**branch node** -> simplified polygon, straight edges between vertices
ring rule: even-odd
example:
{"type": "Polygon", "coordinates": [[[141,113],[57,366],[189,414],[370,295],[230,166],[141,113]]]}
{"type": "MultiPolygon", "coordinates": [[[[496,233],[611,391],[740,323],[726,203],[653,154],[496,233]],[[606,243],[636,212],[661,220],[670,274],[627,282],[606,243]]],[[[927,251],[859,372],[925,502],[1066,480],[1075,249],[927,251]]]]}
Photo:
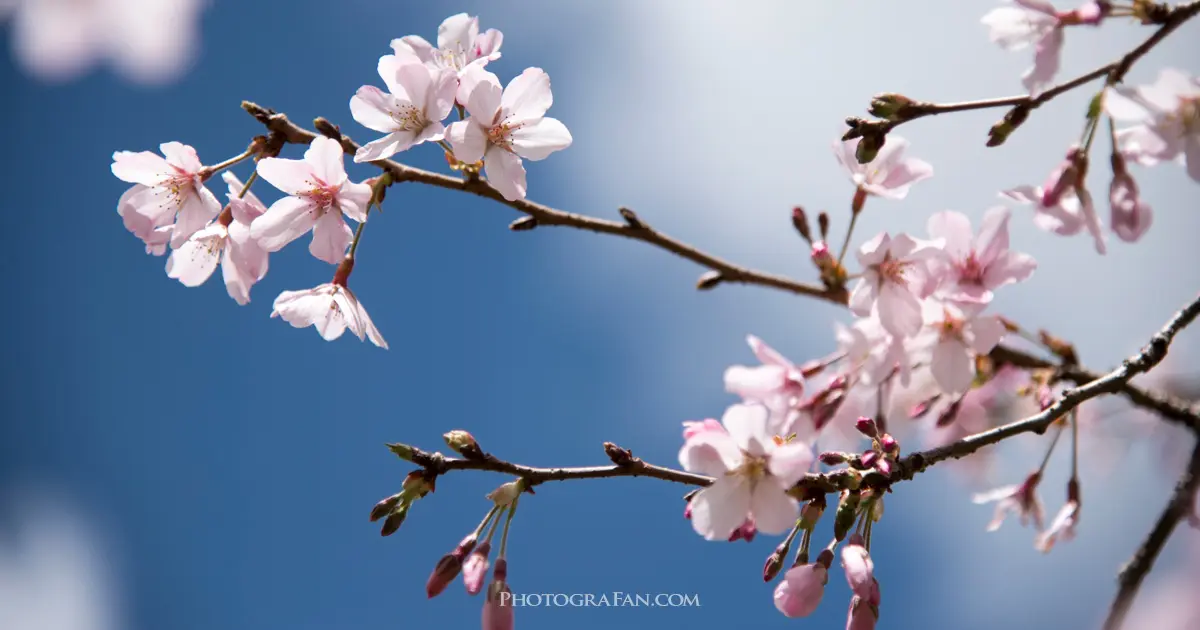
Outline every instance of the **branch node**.
{"type": "Polygon", "coordinates": [[[634,211],[626,207],[620,207],[618,210],[620,214],[630,228],[637,230],[644,230],[649,229],[647,225],[641,221],[641,220],[634,211]]]}
{"type": "Polygon", "coordinates": [[[529,231],[535,229],[538,225],[538,221],[535,217],[527,215],[519,218],[510,223],[509,229],[516,232],[523,231],[529,231]]]}
{"type": "Polygon", "coordinates": [[[699,290],[710,290],[714,288],[724,281],[725,277],[721,271],[711,270],[701,275],[697,282],[696,287],[699,290]]]}
{"type": "Polygon", "coordinates": [[[613,463],[620,467],[626,467],[641,464],[641,460],[633,456],[630,450],[621,447],[611,442],[604,442],[603,447],[606,454],[613,463]]]}

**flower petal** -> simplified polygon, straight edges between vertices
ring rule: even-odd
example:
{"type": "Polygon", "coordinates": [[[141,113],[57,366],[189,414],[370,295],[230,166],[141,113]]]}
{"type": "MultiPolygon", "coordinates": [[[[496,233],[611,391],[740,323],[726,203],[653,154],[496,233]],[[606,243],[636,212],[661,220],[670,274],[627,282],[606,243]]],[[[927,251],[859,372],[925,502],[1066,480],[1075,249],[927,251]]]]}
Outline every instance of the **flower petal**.
{"type": "Polygon", "coordinates": [[[752,491],[750,511],[754,518],[755,525],[758,531],[768,535],[778,535],[787,532],[794,526],[797,519],[799,510],[797,501],[785,493],[785,488],[770,479],[759,479],[752,491]]]}
{"type": "Polygon", "coordinates": [[[744,523],[751,506],[751,490],[743,477],[739,475],[717,477],[713,484],[699,491],[690,502],[692,516],[690,520],[694,530],[708,540],[727,540],[734,531],[744,523]]]}
{"type": "Polygon", "coordinates": [[[284,197],[275,202],[263,215],[253,221],[251,225],[251,236],[265,250],[271,252],[277,251],[312,229],[317,220],[317,208],[306,199],[298,197],[284,197]]]}
{"type": "Polygon", "coordinates": [[[526,173],[520,157],[499,147],[493,145],[488,148],[484,158],[484,169],[489,183],[508,201],[512,201],[524,198],[526,193],[526,173]]]}
{"type": "Polygon", "coordinates": [[[353,234],[351,230],[346,224],[340,213],[327,210],[315,223],[312,229],[313,235],[309,250],[312,255],[320,260],[333,264],[340,263],[352,239],[353,234]]]}
{"type": "Polygon", "coordinates": [[[564,149],[570,146],[572,142],[572,136],[563,123],[553,118],[545,117],[534,123],[527,123],[511,133],[511,139],[514,152],[526,159],[537,161],[544,159],[553,152],[564,149]]]}
{"type": "Polygon", "coordinates": [[[513,79],[503,91],[500,107],[514,124],[526,124],[535,122],[541,119],[553,102],[549,76],[541,68],[527,68],[524,72],[513,79]]]}

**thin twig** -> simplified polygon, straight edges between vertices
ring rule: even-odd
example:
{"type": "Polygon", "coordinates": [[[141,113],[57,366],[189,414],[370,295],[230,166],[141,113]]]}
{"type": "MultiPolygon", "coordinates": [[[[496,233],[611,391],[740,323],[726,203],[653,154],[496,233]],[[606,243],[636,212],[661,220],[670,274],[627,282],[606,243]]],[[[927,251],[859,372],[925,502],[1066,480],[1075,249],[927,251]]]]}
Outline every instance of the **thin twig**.
{"type": "MultiPolygon", "coordinates": [[[[642,241],[711,269],[716,275],[716,281],[704,286],[708,289],[723,281],[768,287],[845,306],[849,296],[844,289],[830,289],[737,265],[702,251],[654,229],[631,210],[622,208],[623,222],[610,221],[564,211],[527,200],[508,201],[482,178],[465,179],[441,174],[405,165],[392,160],[378,160],[370,163],[391,174],[395,182],[417,182],[447,189],[465,191],[499,202],[536,220],[536,224],[569,227],[642,241]]],[[[1124,382],[1119,390],[1136,405],[1154,410],[1169,420],[1200,431],[1200,411],[1161,393],[1151,392],[1124,382]]],[[[285,141],[296,144],[309,144],[318,134],[295,125],[283,114],[244,100],[241,107],[285,141]]],[[[1052,368],[1057,366],[1043,359],[1001,344],[992,353],[992,358],[1023,368],[1052,368]]],[[[327,136],[340,142],[346,154],[354,155],[360,146],[325,119],[319,117],[315,124],[327,136]]],[[[1078,385],[1100,379],[1099,374],[1075,367],[1061,369],[1061,377],[1078,385]]]]}
{"type": "Polygon", "coordinates": [[[885,133],[901,124],[924,117],[956,112],[1001,107],[1023,108],[1026,113],[1069,91],[1103,77],[1107,77],[1110,84],[1120,83],[1133,65],[1142,57],[1183,24],[1200,13],[1200,0],[1194,0],[1172,8],[1157,30],[1141,44],[1118,59],[1065,82],[1047,89],[1036,96],[1022,95],[944,104],[921,102],[915,102],[903,108],[906,113],[900,120],[882,122],[881,127],[885,133]]]}
{"type": "MultiPolygon", "coordinates": [[[[1163,360],[1174,337],[1200,315],[1200,294],[1194,300],[1176,314],[1137,355],[1132,356],[1111,372],[1077,388],[1065,392],[1059,400],[1041,412],[1024,419],[967,437],[947,445],[911,454],[898,460],[890,476],[874,471],[863,474],[848,468],[824,474],[809,473],[793,487],[793,494],[802,495],[807,491],[833,492],[864,487],[887,489],[896,482],[908,480],[939,462],[964,457],[985,447],[1023,433],[1043,433],[1048,427],[1084,402],[1103,394],[1116,392],[1133,377],[1149,370],[1163,360]]],[[[408,446],[392,450],[405,453],[406,458],[438,476],[454,470],[480,470],[511,474],[525,479],[529,487],[549,481],[643,476],[697,486],[708,486],[712,481],[711,477],[649,464],[634,456],[627,450],[606,442],[605,449],[614,465],[606,466],[563,468],[535,468],[505,461],[488,454],[473,458],[448,458],[439,453],[430,453],[408,446]]]]}
{"type": "Polygon", "coordinates": [[[1118,630],[1122,627],[1125,617],[1135,598],[1145,577],[1152,569],[1156,559],[1179,522],[1189,515],[1197,491],[1200,487],[1200,440],[1198,440],[1187,469],[1177,483],[1173,494],[1154,527],[1128,563],[1122,568],[1118,576],[1118,591],[1111,605],[1109,613],[1104,625],[1104,630],[1118,630]]]}

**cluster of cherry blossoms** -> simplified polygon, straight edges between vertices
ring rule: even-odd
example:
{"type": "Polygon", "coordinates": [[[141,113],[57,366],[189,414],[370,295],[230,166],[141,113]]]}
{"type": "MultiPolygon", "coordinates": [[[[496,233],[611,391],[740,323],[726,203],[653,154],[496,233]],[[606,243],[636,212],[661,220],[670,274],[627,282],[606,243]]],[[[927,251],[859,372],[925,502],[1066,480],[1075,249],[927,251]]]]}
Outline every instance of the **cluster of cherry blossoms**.
{"type": "MultiPolygon", "coordinates": [[[[113,154],[112,173],[132,186],[119,198],[117,211],[127,230],[142,240],[148,254],[163,256],[171,249],[166,266],[167,276],[193,288],[206,282],[219,265],[229,294],[240,306],[249,303],[251,289],[268,271],[268,256],[311,232],[309,251],[314,257],[337,267],[332,280],[311,289],[281,292],[275,300],[272,314],[297,327],[313,326],[325,340],[338,339],[346,330],[383,348],[389,347],[349,285],[358,239],[372,206],[378,206],[391,180],[389,174],[359,182],[349,180],[340,141],[318,135],[300,160],[277,157],[282,143],[267,137],[257,137],[244,154],[215,166],[204,166],[193,147],[174,141],[160,145],[160,153],[119,151],[113,154]],[[210,176],[252,156],[257,163],[254,174],[244,184],[228,170],[221,175],[229,187],[225,206],[205,185],[210,176]],[[259,177],[286,195],[267,207],[249,188],[259,177]],[[354,231],[346,220],[359,224],[354,231]]],[[[523,159],[539,160],[571,144],[571,135],[561,121],[544,116],[552,101],[549,78],[540,68],[528,68],[505,87],[483,66],[500,57],[501,33],[493,29],[479,33],[478,18],[463,13],[447,18],[439,28],[436,47],[415,34],[392,41],[393,54],[381,56],[377,69],[388,91],[365,85],[350,99],[351,114],[362,126],[388,134],[361,147],[353,157],[356,162],[380,161],[427,141],[441,144],[454,168],[476,178],[481,168],[505,200],[523,199],[527,189],[523,159]],[[447,125],[442,122],[457,108],[460,120],[447,125]]]]}
{"type": "MultiPolygon", "coordinates": [[[[1153,218],[1152,208],[1141,198],[1139,188],[1128,168],[1129,162],[1148,167],[1163,161],[1183,164],[1190,178],[1200,183],[1200,80],[1177,69],[1163,69],[1153,84],[1135,87],[1114,84],[1112,74],[1108,83],[1094,98],[1080,142],[1067,148],[1064,159],[1054,168],[1042,186],[1022,185],[1001,193],[1006,198],[1034,206],[1037,226],[1061,235],[1073,235],[1087,230],[1098,253],[1106,254],[1107,246],[1102,223],[1086,183],[1092,144],[1100,125],[1101,113],[1109,116],[1111,177],[1109,185],[1110,229],[1122,241],[1135,242],[1149,229],[1153,218]],[[1129,125],[1118,129],[1117,123],[1129,125]]],[[[990,30],[991,40],[1009,51],[1035,46],[1034,66],[1021,77],[1031,97],[1040,95],[1058,73],[1065,27],[1083,25],[1098,26],[1109,17],[1126,16],[1151,24],[1161,20],[1162,5],[1140,1],[1124,7],[1111,2],[1088,2],[1071,11],[1059,11],[1043,0],[1014,0],[1015,6],[998,7],[981,20],[990,30]]],[[[993,130],[1003,138],[1021,123],[1006,121],[993,130]]]]}

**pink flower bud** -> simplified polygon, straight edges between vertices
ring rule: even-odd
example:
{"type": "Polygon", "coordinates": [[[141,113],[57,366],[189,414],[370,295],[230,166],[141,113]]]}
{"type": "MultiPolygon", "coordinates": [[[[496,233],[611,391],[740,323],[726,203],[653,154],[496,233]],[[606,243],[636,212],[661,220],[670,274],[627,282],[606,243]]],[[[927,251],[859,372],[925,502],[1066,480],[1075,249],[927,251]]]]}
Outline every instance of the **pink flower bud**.
{"type": "Polygon", "coordinates": [[[1118,153],[1114,153],[1112,157],[1113,178],[1110,187],[1111,226],[1115,234],[1121,239],[1127,242],[1135,242],[1147,231],[1152,222],[1153,215],[1150,206],[1141,200],[1138,186],[1126,169],[1124,158],[1118,153]]]}
{"type": "Polygon", "coordinates": [[[858,418],[855,425],[857,430],[864,435],[871,438],[877,437],[877,427],[875,421],[868,417],[863,416],[858,418]]]}
{"type": "Polygon", "coordinates": [[[491,545],[489,541],[484,541],[468,556],[463,568],[464,584],[469,595],[477,595],[481,590],[489,568],[488,556],[490,552],[491,545]]]}
{"type": "Polygon", "coordinates": [[[427,582],[426,589],[428,598],[433,598],[442,592],[460,573],[464,559],[474,548],[477,541],[473,533],[462,540],[454,551],[442,557],[436,565],[427,582]]]}
{"type": "Polygon", "coordinates": [[[873,574],[873,562],[869,554],[863,545],[861,536],[856,535],[852,536],[842,550],[842,565],[849,585],[854,592],[868,602],[878,605],[879,601],[879,591],[877,582],[873,574]]]}
{"type": "Polygon", "coordinates": [[[751,518],[747,518],[745,522],[732,533],[729,538],[729,542],[734,542],[738,540],[744,540],[751,543],[757,532],[755,521],[751,518]]]}
{"type": "Polygon", "coordinates": [[[512,602],[512,593],[506,581],[507,563],[506,558],[499,558],[496,562],[492,581],[488,588],[485,602],[482,613],[482,630],[514,630],[514,616],[512,602]]]}
{"type": "Polygon", "coordinates": [[[880,447],[887,453],[894,453],[898,451],[899,445],[896,439],[891,434],[884,434],[880,440],[880,447]]]}
{"type": "Polygon", "coordinates": [[[822,452],[819,456],[820,463],[830,466],[846,463],[846,457],[844,453],[829,451],[831,452],[822,452]]]}
{"type": "Polygon", "coordinates": [[[692,515],[692,507],[690,502],[685,506],[684,515],[685,519],[691,519],[692,515]]]}
{"type": "Polygon", "coordinates": [[[846,630],[874,630],[878,617],[877,605],[873,605],[858,595],[852,597],[848,616],[846,630]]]}
{"type": "Polygon", "coordinates": [[[874,450],[865,451],[859,458],[863,468],[870,468],[875,466],[880,457],[880,453],[874,450]]]}
{"type": "Polygon", "coordinates": [[[774,602],[777,609],[788,618],[804,617],[812,613],[818,606],[823,596],[824,588],[827,581],[827,568],[815,563],[797,566],[787,571],[774,593],[774,602]]]}
{"type": "Polygon", "coordinates": [[[875,464],[875,468],[881,473],[886,476],[890,476],[893,468],[892,462],[886,458],[880,458],[875,464]]]}
{"type": "Polygon", "coordinates": [[[370,514],[370,521],[374,522],[386,516],[392,512],[398,504],[403,494],[399,493],[382,500],[374,506],[370,514]]]}

